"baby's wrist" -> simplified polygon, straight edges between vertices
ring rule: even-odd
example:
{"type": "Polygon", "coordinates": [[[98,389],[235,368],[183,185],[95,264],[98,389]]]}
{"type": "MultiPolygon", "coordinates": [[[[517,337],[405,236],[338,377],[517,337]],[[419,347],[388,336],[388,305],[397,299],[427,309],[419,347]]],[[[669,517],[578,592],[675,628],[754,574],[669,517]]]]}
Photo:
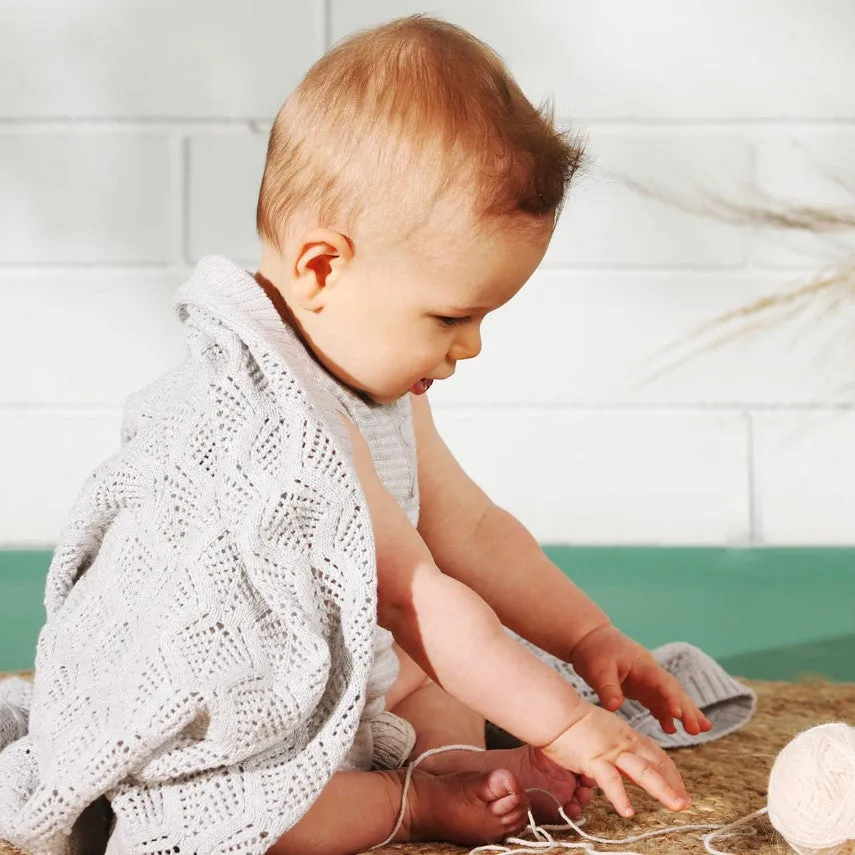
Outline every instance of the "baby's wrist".
{"type": "Polygon", "coordinates": [[[565,717],[562,728],[553,738],[536,747],[540,748],[545,751],[559,743],[563,742],[568,738],[573,738],[574,728],[584,719],[589,715],[594,706],[578,697],[578,701],[569,710],[565,710],[565,717]]]}
{"type": "Polygon", "coordinates": [[[598,621],[592,625],[583,628],[571,641],[569,649],[566,657],[567,661],[572,661],[572,659],[582,644],[590,640],[597,634],[605,630],[614,628],[610,620],[606,618],[607,619],[598,621]]]}

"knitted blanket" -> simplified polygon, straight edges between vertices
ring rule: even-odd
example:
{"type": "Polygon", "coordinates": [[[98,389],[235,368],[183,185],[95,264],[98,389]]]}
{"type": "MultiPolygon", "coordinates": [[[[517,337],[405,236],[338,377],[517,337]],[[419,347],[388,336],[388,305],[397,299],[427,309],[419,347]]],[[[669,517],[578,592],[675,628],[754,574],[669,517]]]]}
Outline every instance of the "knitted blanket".
{"type": "Polygon", "coordinates": [[[305,813],[341,763],[355,738],[372,658],[376,613],[376,573],[371,522],[354,469],[338,405],[309,382],[304,349],[245,270],[214,262],[201,265],[179,295],[179,313],[185,325],[189,353],[182,366],[134,397],[127,406],[121,449],[96,469],[77,500],[50,567],[45,598],[47,621],[39,638],[29,731],[0,754],[0,835],[34,853],[69,853],[72,826],[85,807],[107,793],[116,814],[122,851],[151,854],[165,851],[262,853],[305,813]]]}
{"type": "MultiPolygon", "coordinates": [[[[0,836],[37,855],[66,855],[104,849],[87,841],[86,820],[102,826],[108,799],[116,820],[108,851],[140,855],[230,853],[260,855],[303,816],[346,757],[356,737],[372,662],[376,617],[376,574],[372,528],[336,398],[313,382],[307,353],[248,273],[221,258],[204,259],[179,293],[177,310],[186,328],[187,358],[181,366],[136,395],[127,404],[120,449],[95,470],[76,501],[49,570],[45,596],[47,620],[38,640],[35,684],[13,679],[0,685],[0,836]]],[[[753,696],[705,658],[694,668],[704,709],[731,709],[718,735],[744,721],[753,709],[753,696]]],[[[569,667],[536,650],[560,670],[569,667]]]]}

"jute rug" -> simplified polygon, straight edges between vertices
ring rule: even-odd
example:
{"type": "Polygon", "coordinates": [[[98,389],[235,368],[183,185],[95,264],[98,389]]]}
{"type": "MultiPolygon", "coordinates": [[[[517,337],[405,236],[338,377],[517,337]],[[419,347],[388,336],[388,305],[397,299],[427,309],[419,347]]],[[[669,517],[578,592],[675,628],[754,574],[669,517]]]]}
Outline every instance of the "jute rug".
{"type": "MultiPolygon", "coordinates": [[[[601,798],[588,809],[584,828],[588,833],[604,837],[622,837],[673,825],[730,822],[764,806],[769,772],[776,755],[798,732],[821,723],[837,720],[855,725],[855,684],[832,684],[821,680],[794,684],[750,682],[759,695],[758,712],[754,719],[738,733],[703,747],[677,750],[671,753],[685,779],[694,801],[691,808],[681,814],[673,814],[661,808],[637,788],[630,788],[637,814],[634,821],[628,822],[617,816],[601,798]]],[[[741,855],[788,855],[790,848],[777,836],[764,816],[732,838],[717,844],[719,848],[741,855]]],[[[630,850],[658,855],[679,855],[705,852],[696,834],[681,834],[623,846],[609,847],[596,843],[597,850],[630,850]]],[[[467,850],[446,844],[411,844],[390,846],[376,851],[389,855],[459,855],[467,850]]],[[[0,855],[19,855],[18,850],[0,842],[0,855]]],[[[575,840],[572,834],[555,833],[556,839],[575,840]]]]}

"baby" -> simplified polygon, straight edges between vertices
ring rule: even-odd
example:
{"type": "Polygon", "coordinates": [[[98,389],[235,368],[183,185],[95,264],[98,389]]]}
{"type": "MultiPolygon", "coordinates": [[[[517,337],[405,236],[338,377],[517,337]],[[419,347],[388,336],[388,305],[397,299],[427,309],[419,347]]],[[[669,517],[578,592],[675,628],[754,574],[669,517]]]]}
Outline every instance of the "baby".
{"type": "MultiPolygon", "coordinates": [[[[188,362],[129,401],[121,448],[87,482],[56,551],[46,590],[48,620],[39,641],[29,730],[0,753],[0,836],[46,854],[67,852],[66,834],[87,820],[111,831],[106,852],[356,853],[386,839],[489,843],[522,829],[530,805],[540,820],[557,819],[555,804],[528,788],[547,789],[577,818],[598,786],[623,817],[633,815],[622,774],[675,811],[690,804],[680,774],[661,748],[614,715],[626,695],[646,705],[665,731],[698,734],[712,726],[678,684],[549,561],[524,526],[490,500],[459,466],[435,429],[426,392],[480,352],[482,321],[519,292],[544,257],[582,148],[529,103],[494,52],[466,32],[442,21],[413,16],[346,39],[318,61],[283,107],[272,130],[257,211],[263,258],[254,277],[224,259],[205,260],[183,290],[178,306],[188,328],[188,362]],[[583,702],[566,680],[503,628],[572,665],[599,695],[602,707],[583,702]],[[427,756],[405,787],[405,766],[430,749],[461,745],[484,750],[486,720],[518,738],[519,747],[475,751],[457,747],[427,756]]],[[[27,719],[24,701],[6,712],[11,729],[27,719]]]]}
{"type": "MultiPolygon", "coordinates": [[[[692,735],[711,726],[676,682],[640,647],[611,626],[606,615],[551,563],[519,521],[493,503],[461,468],[435,429],[426,392],[481,352],[481,323],[519,291],[544,257],[566,189],[583,155],[578,144],[529,103],[493,51],[455,25],[416,16],[350,37],[317,62],[280,112],[272,132],[257,214],[264,252],[256,278],[320,365],[342,385],[380,408],[408,399],[415,436],[420,506],[415,527],[375,469],[376,450],[369,448],[356,426],[350,425],[358,474],[370,508],[376,538],[379,624],[391,632],[400,672],[385,694],[386,708],[412,724],[417,736],[410,760],[432,748],[460,743],[484,747],[485,717],[526,742],[525,747],[476,753],[459,750],[435,754],[422,762],[398,841],[433,838],[466,843],[493,840],[519,830],[527,817],[526,787],[548,788],[577,817],[598,785],[624,817],[633,815],[620,772],[674,810],[686,808],[690,801],[674,765],[661,749],[605,710],[581,702],[570,685],[501,630],[501,623],[572,665],[598,693],[606,710],[617,710],[625,694],[644,703],[670,734],[677,718],[692,735]]],[[[307,815],[275,845],[278,852],[352,852],[379,842],[392,830],[401,800],[401,773],[338,773],[307,815]]],[[[550,802],[532,797],[537,814],[553,821],[550,802]]],[[[536,346],[521,343],[520,358],[536,359],[536,346]]]]}

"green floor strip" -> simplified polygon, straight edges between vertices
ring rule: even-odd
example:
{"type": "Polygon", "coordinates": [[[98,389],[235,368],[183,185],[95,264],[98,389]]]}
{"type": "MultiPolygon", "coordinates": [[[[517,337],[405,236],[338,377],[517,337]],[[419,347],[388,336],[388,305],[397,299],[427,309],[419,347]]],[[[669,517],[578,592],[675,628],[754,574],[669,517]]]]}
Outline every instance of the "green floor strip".
{"type": "Polygon", "coordinates": [[[32,667],[35,653],[35,646],[39,630],[45,619],[43,604],[45,577],[51,555],[49,551],[38,550],[16,551],[0,551],[0,671],[21,670],[32,667]]]}
{"type": "Polygon", "coordinates": [[[724,657],[719,660],[729,673],[771,680],[790,680],[796,677],[821,676],[836,682],[855,682],[855,634],[833,639],[730,657],[724,657]]]}
{"type": "Polygon", "coordinates": [[[730,657],[847,636],[855,632],[855,549],[838,548],[758,549],[670,548],[588,548],[558,547],[546,549],[552,559],[609,613],[617,626],[652,647],[672,640],[689,640],[717,657],[730,657]]]}
{"type": "MultiPolygon", "coordinates": [[[[765,549],[576,547],[547,547],[549,556],[609,613],[616,625],[650,648],[678,639],[694,643],[718,659],[733,673],[760,679],[794,679],[806,675],[821,675],[839,681],[855,681],[855,548],[765,549]]],[[[0,670],[32,668],[37,635],[45,617],[42,606],[45,575],[50,558],[49,551],[0,551],[0,670]]]]}

